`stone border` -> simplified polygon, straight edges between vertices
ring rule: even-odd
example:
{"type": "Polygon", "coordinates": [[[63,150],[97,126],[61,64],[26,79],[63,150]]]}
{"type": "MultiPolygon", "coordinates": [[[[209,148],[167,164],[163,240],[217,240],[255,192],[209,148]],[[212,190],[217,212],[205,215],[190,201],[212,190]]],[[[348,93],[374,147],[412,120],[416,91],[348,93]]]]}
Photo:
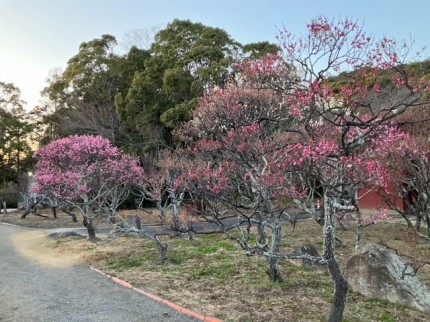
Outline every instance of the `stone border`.
{"type": "Polygon", "coordinates": [[[116,283],[122,286],[133,290],[152,299],[156,301],[164,304],[171,308],[189,316],[190,316],[205,322],[224,322],[221,320],[216,318],[210,317],[205,316],[189,309],[183,307],[179,305],[155,295],[141,289],[135,287],[131,284],[118,278],[111,276],[96,268],[90,266],[90,269],[110,279],[116,283]]]}

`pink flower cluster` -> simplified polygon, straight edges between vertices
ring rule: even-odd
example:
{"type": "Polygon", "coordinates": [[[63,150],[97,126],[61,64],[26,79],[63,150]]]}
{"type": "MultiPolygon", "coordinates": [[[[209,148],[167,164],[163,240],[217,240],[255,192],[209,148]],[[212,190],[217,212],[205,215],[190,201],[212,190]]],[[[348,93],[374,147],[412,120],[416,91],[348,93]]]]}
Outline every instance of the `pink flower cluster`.
{"type": "Polygon", "coordinates": [[[139,165],[137,159],[124,155],[106,139],[100,136],[79,136],[75,135],[54,141],[38,150],[35,155],[38,159],[35,178],[37,183],[33,188],[36,193],[49,194],[58,199],[71,200],[79,199],[84,195],[95,195],[100,194],[102,190],[106,190],[116,186],[127,186],[143,184],[145,176],[143,169],[139,165]]]}
{"type": "Polygon", "coordinates": [[[376,224],[378,222],[390,220],[392,217],[389,213],[387,209],[383,208],[381,209],[373,209],[371,219],[372,222],[376,224]]]}
{"type": "Polygon", "coordinates": [[[326,188],[343,186],[355,189],[386,187],[391,174],[387,158],[390,154],[404,155],[407,148],[404,143],[410,137],[389,122],[397,116],[396,104],[383,110],[374,110],[370,103],[379,100],[387,86],[403,87],[410,91],[410,85],[414,92],[429,89],[429,83],[397,72],[407,57],[407,45],[385,38],[378,40],[366,34],[358,23],[349,19],[340,19],[337,23],[320,16],[308,23],[308,35],[296,38],[291,32],[281,31],[279,38],[283,44],[284,54],[270,55],[254,61],[246,60],[236,66],[235,76],[225,87],[213,89],[202,99],[194,114],[194,119],[181,129],[192,141],[189,151],[196,162],[195,168],[187,172],[187,178],[182,180],[192,183],[190,190],[195,187],[223,197],[236,188],[236,195],[248,190],[277,202],[286,196],[299,197],[304,194],[306,183],[299,181],[310,176],[326,188]],[[337,78],[327,76],[337,74],[337,78]]]}

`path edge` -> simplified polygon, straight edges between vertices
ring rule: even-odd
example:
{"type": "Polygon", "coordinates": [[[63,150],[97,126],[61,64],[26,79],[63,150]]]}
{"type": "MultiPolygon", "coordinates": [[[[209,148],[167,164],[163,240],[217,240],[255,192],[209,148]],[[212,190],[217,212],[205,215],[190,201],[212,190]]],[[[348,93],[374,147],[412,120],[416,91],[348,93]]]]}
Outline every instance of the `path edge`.
{"type": "Polygon", "coordinates": [[[211,317],[208,317],[191,310],[165,299],[151,293],[135,287],[131,284],[116,277],[114,277],[90,265],[90,269],[110,279],[116,283],[122,286],[130,289],[154,300],[158,302],[162,303],[175,310],[182,313],[200,320],[206,322],[223,322],[223,320],[211,317]]]}

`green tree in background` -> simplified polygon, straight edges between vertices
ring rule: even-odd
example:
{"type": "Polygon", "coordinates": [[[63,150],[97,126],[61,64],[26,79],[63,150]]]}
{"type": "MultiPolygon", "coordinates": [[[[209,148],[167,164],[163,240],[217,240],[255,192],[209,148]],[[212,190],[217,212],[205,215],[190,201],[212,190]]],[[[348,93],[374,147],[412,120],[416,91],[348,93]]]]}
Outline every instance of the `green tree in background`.
{"type": "Polygon", "coordinates": [[[241,45],[235,41],[222,29],[209,27],[199,23],[194,23],[188,20],[175,20],[164,29],[158,32],[149,51],[152,56],[145,63],[145,71],[135,74],[132,84],[126,96],[118,98],[118,109],[125,111],[120,115],[128,115],[131,122],[137,128],[147,127],[159,129],[154,132],[161,141],[169,138],[169,129],[173,128],[182,122],[190,119],[192,112],[196,106],[199,98],[203,96],[206,89],[214,85],[221,85],[228,79],[231,69],[232,63],[237,59],[241,45]]]}
{"type": "Polygon", "coordinates": [[[274,54],[281,51],[281,50],[278,46],[267,41],[264,41],[260,42],[250,43],[243,46],[243,51],[244,55],[250,59],[258,59],[268,54],[274,54]]]}
{"type": "Polygon", "coordinates": [[[48,86],[44,89],[44,94],[50,104],[56,106],[55,113],[59,116],[56,121],[60,123],[58,130],[61,137],[71,134],[99,134],[109,139],[117,145],[121,145],[122,135],[121,123],[116,110],[115,101],[115,95],[125,90],[133,77],[134,71],[144,67],[141,57],[136,57],[136,49],[125,58],[115,54],[113,50],[116,45],[116,38],[110,35],[103,35],[101,38],[82,43],[77,54],[70,59],[64,72],[51,78],[48,82],[48,86]],[[127,62],[127,58],[132,59],[127,62]]]}
{"type": "Polygon", "coordinates": [[[267,42],[253,43],[244,47],[229,36],[224,30],[185,20],[175,20],[155,35],[155,39],[150,48],[146,50],[131,46],[127,53],[122,55],[115,52],[116,44],[115,36],[107,35],[82,43],[77,54],[70,59],[64,72],[53,74],[48,81],[48,85],[43,92],[46,104],[35,111],[42,125],[44,136],[40,141],[47,143],[55,139],[73,134],[97,134],[109,139],[116,145],[129,152],[140,154],[173,144],[171,131],[190,118],[201,97],[213,86],[223,86],[233,73],[235,63],[243,57],[258,57],[278,51],[278,47],[267,42]]]}
{"type": "Polygon", "coordinates": [[[24,108],[24,103],[20,97],[20,91],[13,83],[8,83],[0,82],[0,176],[3,189],[10,182],[18,182],[18,176],[22,173],[27,171],[30,165],[29,160],[31,156],[31,151],[29,138],[32,128],[28,121],[27,114],[24,108]]]}
{"type": "Polygon", "coordinates": [[[56,113],[61,115],[58,119],[60,136],[71,134],[100,134],[115,142],[119,131],[119,125],[113,98],[119,85],[119,79],[112,70],[117,58],[113,55],[112,49],[116,42],[115,37],[108,35],[103,35],[100,39],[96,39],[81,44],[78,53],[70,59],[64,72],[51,78],[44,93],[52,104],[56,105],[56,113]]]}
{"type": "MultiPolygon", "coordinates": [[[[120,97],[127,92],[135,73],[143,71],[145,61],[150,56],[147,51],[132,47],[127,55],[122,56],[115,53],[116,39],[110,35],[103,35],[102,37],[81,44],[78,53],[69,60],[67,67],[63,72],[52,75],[48,81],[48,86],[42,91],[47,105],[38,108],[35,114],[44,115],[41,122],[45,124],[45,134],[48,138],[42,141],[47,143],[53,139],[73,134],[97,134],[107,138],[117,146],[125,146],[135,143],[137,138],[130,131],[130,127],[120,119],[115,102],[116,95],[120,97]]],[[[123,114],[123,119],[127,120],[128,116],[123,114]]]]}

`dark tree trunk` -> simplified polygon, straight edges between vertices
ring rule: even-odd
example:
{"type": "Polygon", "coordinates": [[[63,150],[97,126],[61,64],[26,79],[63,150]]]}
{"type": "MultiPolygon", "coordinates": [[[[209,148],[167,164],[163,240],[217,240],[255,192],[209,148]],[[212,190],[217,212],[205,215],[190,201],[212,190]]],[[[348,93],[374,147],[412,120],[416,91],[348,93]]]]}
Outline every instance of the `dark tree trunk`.
{"type": "Polygon", "coordinates": [[[279,268],[279,259],[277,258],[270,257],[268,260],[268,268],[267,273],[271,282],[282,282],[283,279],[279,268]]]}
{"type": "Polygon", "coordinates": [[[346,304],[348,289],[348,282],[342,274],[338,264],[336,260],[329,260],[328,263],[328,268],[331,275],[334,281],[335,285],[335,292],[331,309],[330,314],[328,321],[331,322],[342,322],[343,318],[343,315],[346,304]]]}
{"type": "Polygon", "coordinates": [[[31,200],[27,202],[26,201],[24,213],[21,217],[21,219],[25,219],[27,215],[31,213],[35,213],[35,205],[31,200]]]}
{"type": "Polygon", "coordinates": [[[188,236],[188,240],[192,242],[194,241],[194,238],[191,231],[189,231],[187,232],[188,236]]]}
{"type": "Polygon", "coordinates": [[[157,200],[156,203],[157,207],[160,211],[160,212],[159,216],[162,224],[165,224],[167,221],[167,215],[166,210],[161,200],[157,200]]]}
{"type": "Polygon", "coordinates": [[[262,224],[260,223],[257,224],[257,228],[259,239],[259,244],[261,245],[265,245],[267,242],[267,235],[262,224]]]}
{"type": "MultiPolygon", "coordinates": [[[[72,221],[74,222],[78,222],[76,215],[74,212],[68,209],[64,208],[62,208],[62,211],[66,213],[68,215],[72,217],[72,221]]],[[[85,218],[84,220],[84,226],[85,224],[85,218]]]]}
{"type": "Polygon", "coordinates": [[[166,244],[161,244],[159,248],[160,250],[161,257],[163,262],[166,262],[168,259],[168,245],[166,244]]]}
{"type": "Polygon", "coordinates": [[[171,194],[172,205],[173,213],[173,220],[172,229],[177,231],[182,232],[186,229],[180,217],[181,205],[180,197],[178,197],[174,194],[171,194]]]}
{"type": "Polygon", "coordinates": [[[270,249],[270,253],[275,256],[268,258],[268,268],[267,272],[269,276],[269,279],[273,282],[282,282],[283,279],[280,271],[279,264],[279,251],[281,239],[281,226],[276,219],[272,227],[273,232],[272,241],[270,249]]]}
{"type": "Polygon", "coordinates": [[[325,212],[324,235],[324,253],[323,257],[326,261],[328,266],[329,272],[335,284],[335,292],[328,322],[342,322],[343,315],[347,300],[348,286],[347,280],[343,275],[335,256],[335,225],[336,211],[333,198],[326,195],[324,203],[325,212]]]}
{"type": "Polygon", "coordinates": [[[87,230],[90,241],[95,242],[97,241],[95,232],[95,228],[93,225],[92,220],[85,217],[83,221],[84,226],[88,229],[87,230]]]}
{"type": "Polygon", "coordinates": [[[52,207],[52,210],[54,218],[57,218],[57,208],[56,207],[52,207]]]}
{"type": "Polygon", "coordinates": [[[427,230],[427,234],[430,239],[430,217],[428,213],[426,213],[425,220],[426,220],[427,230]]]}
{"type": "Polygon", "coordinates": [[[68,214],[72,217],[72,221],[74,222],[78,222],[76,215],[77,214],[72,213],[68,214]]]}
{"type": "Polygon", "coordinates": [[[418,232],[420,230],[421,226],[421,214],[419,214],[418,216],[417,214],[415,228],[418,232]]]}
{"type": "Polygon", "coordinates": [[[168,244],[163,244],[157,235],[153,236],[155,237],[151,237],[157,244],[159,249],[162,261],[165,262],[168,260],[168,244]]]}
{"type": "Polygon", "coordinates": [[[35,215],[37,215],[36,209],[37,208],[33,207],[29,209],[25,209],[25,210],[23,215],[21,215],[21,219],[25,219],[27,215],[31,213],[35,215]]]}

